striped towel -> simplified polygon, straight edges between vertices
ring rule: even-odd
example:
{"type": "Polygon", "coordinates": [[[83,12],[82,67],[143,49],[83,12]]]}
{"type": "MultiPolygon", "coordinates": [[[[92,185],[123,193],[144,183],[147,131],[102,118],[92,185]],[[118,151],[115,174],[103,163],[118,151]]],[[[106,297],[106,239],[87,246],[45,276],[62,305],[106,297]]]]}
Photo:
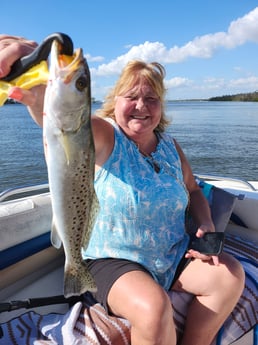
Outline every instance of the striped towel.
{"type": "Polygon", "coordinates": [[[113,344],[122,345],[130,345],[130,326],[129,322],[123,319],[114,317],[108,315],[103,307],[98,303],[93,302],[91,295],[87,293],[83,302],[78,302],[64,315],[52,313],[44,316],[32,311],[26,313],[2,325],[2,331],[3,335],[0,341],[0,345],[93,345],[109,345],[113,344]]]}
{"type": "MultiPolygon", "coordinates": [[[[130,345],[130,326],[129,322],[123,319],[114,317],[108,315],[102,306],[94,301],[91,295],[87,292],[83,302],[78,302],[64,315],[51,313],[43,316],[32,311],[28,312],[1,325],[2,334],[0,334],[0,345],[101,345],[130,345]]],[[[227,235],[225,247],[225,251],[237,257],[244,267],[246,274],[246,280],[244,292],[235,308],[224,324],[217,337],[217,345],[226,345],[230,344],[254,327],[257,323],[257,257],[256,248],[253,243],[248,243],[240,238],[231,235],[227,235]]],[[[181,293],[171,292],[169,295],[173,305],[175,322],[178,332],[183,332],[184,324],[187,312],[187,308],[193,297],[186,293],[181,293]]]]}

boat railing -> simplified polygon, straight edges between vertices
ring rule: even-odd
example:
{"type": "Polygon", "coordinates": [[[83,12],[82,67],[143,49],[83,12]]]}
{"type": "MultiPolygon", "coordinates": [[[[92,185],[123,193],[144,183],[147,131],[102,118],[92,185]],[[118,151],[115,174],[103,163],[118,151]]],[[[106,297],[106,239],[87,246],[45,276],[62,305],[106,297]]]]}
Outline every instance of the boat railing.
{"type": "MultiPolygon", "coordinates": [[[[0,203],[2,202],[33,195],[41,193],[45,193],[49,192],[49,184],[47,183],[43,183],[43,184],[24,186],[13,188],[6,190],[0,193],[0,203]]],[[[195,174],[195,176],[201,179],[208,181],[225,181],[234,182],[240,184],[242,184],[244,187],[249,189],[253,191],[257,191],[257,189],[249,182],[244,180],[222,176],[213,175],[207,174],[198,174],[199,173],[195,174]]]]}
{"type": "Polygon", "coordinates": [[[0,193],[0,203],[5,201],[9,201],[11,200],[33,195],[41,193],[45,193],[49,192],[49,187],[48,183],[44,183],[42,184],[34,185],[17,187],[8,189],[0,193]]]}
{"type": "Polygon", "coordinates": [[[195,176],[201,179],[208,181],[223,181],[234,182],[244,186],[244,187],[257,192],[257,189],[249,182],[241,179],[225,177],[226,176],[221,176],[205,174],[200,174],[196,173],[195,176]]]}

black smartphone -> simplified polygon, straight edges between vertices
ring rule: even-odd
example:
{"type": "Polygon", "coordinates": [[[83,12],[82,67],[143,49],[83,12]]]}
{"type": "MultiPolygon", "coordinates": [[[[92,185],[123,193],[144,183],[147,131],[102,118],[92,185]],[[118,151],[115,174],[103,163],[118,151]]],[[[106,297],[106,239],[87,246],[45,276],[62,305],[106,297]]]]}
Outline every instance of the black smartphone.
{"type": "Polygon", "coordinates": [[[191,249],[195,250],[201,253],[201,254],[212,255],[219,255],[222,251],[223,249],[225,236],[223,232],[206,232],[203,237],[199,238],[194,234],[190,234],[190,240],[188,248],[191,249]]]}

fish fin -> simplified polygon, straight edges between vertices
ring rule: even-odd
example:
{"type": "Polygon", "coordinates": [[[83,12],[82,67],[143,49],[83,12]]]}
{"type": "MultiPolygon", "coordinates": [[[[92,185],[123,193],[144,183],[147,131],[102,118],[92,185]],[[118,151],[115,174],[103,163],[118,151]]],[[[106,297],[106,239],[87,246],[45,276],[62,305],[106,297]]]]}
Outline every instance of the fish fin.
{"type": "Polygon", "coordinates": [[[96,284],[91,274],[88,269],[87,265],[82,259],[81,264],[81,266],[77,268],[78,267],[72,267],[74,266],[65,264],[64,279],[64,296],[67,298],[76,295],[80,295],[88,291],[92,292],[96,292],[97,290],[96,284]]]}
{"type": "Polygon", "coordinates": [[[64,150],[65,155],[66,159],[67,165],[69,165],[70,161],[71,154],[70,145],[68,138],[68,136],[64,133],[62,133],[59,137],[60,142],[64,150]]]}
{"type": "Polygon", "coordinates": [[[58,249],[61,247],[62,243],[62,242],[58,234],[58,233],[54,220],[52,221],[51,236],[51,242],[54,247],[58,249]]]}

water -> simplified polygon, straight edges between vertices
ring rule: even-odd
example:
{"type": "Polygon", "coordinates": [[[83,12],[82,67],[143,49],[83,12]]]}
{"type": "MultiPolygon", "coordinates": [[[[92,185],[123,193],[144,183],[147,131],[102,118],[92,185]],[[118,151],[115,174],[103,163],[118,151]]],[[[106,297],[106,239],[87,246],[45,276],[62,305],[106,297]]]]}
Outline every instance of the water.
{"type": "MultiPolygon", "coordinates": [[[[220,175],[250,180],[258,180],[258,103],[220,102],[169,102],[167,106],[167,113],[173,122],[169,129],[182,147],[192,167],[194,172],[220,175]]],[[[44,158],[42,140],[42,129],[37,126],[28,114],[26,107],[19,105],[6,105],[0,108],[0,192],[8,188],[47,182],[47,172],[44,158]]],[[[93,111],[97,108],[94,104],[93,111]]]]}
{"type": "Polygon", "coordinates": [[[191,102],[189,103],[170,103],[168,109],[174,120],[171,129],[175,137],[181,145],[187,157],[190,162],[194,172],[220,175],[250,180],[258,180],[258,103],[222,102],[191,102]]]}

